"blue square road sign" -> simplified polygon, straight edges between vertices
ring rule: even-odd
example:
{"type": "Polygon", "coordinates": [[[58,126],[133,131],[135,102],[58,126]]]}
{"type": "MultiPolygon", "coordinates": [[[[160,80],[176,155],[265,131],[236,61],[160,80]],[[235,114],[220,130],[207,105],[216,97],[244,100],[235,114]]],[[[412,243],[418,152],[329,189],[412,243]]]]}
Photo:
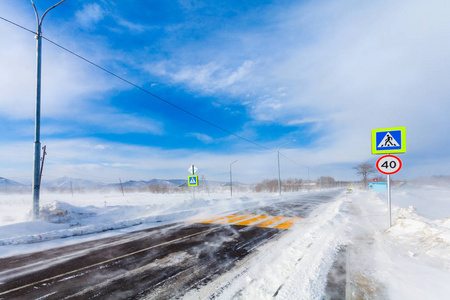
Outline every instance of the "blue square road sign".
{"type": "Polygon", "coordinates": [[[191,175],[193,176],[188,176],[188,186],[198,186],[198,175],[191,175]]]}

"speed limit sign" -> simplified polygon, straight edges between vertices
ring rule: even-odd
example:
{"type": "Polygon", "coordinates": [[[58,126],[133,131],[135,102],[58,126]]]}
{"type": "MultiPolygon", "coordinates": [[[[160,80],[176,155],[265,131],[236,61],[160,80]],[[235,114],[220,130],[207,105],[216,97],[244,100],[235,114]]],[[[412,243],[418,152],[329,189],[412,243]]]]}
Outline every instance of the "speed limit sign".
{"type": "Polygon", "coordinates": [[[388,175],[394,174],[398,172],[402,167],[402,163],[400,159],[398,157],[391,155],[386,155],[379,158],[376,164],[377,169],[382,173],[388,175]]]}

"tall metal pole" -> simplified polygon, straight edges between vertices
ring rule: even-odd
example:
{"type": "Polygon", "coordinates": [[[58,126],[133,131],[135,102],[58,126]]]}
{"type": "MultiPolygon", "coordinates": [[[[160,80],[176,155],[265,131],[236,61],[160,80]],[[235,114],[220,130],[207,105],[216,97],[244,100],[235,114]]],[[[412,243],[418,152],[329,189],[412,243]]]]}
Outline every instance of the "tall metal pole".
{"type": "Polygon", "coordinates": [[[285,143],[278,147],[277,152],[278,168],[278,186],[279,196],[281,196],[281,185],[280,168],[279,151],[279,149],[283,146],[296,141],[295,139],[290,141],[286,143],[285,143]]]}
{"type": "Polygon", "coordinates": [[[119,178],[119,183],[120,181],[121,190],[124,198],[124,194],[123,185],[121,181],[121,178],[119,178]]]}
{"type": "Polygon", "coordinates": [[[67,0],[63,0],[59,2],[45,11],[41,19],[40,19],[35,5],[33,0],[31,0],[35,13],[37,22],[36,41],[37,39],[36,54],[36,70],[37,74],[36,95],[35,118],[35,130],[34,153],[33,168],[34,172],[33,181],[33,219],[35,220],[39,218],[39,208],[40,186],[40,157],[41,153],[40,132],[40,124],[41,102],[41,62],[42,40],[42,33],[41,29],[43,20],[46,14],[51,10],[60,4],[67,0]]]}
{"type": "Polygon", "coordinates": [[[232,196],[232,164],[236,163],[237,161],[237,160],[233,162],[230,164],[230,188],[231,198],[232,196]]]}
{"type": "Polygon", "coordinates": [[[281,196],[281,184],[280,169],[279,151],[278,149],[277,153],[278,167],[278,186],[279,196],[281,196]]]}
{"type": "Polygon", "coordinates": [[[307,167],[308,171],[308,175],[307,173],[308,179],[308,194],[310,190],[310,186],[309,171],[309,166],[307,167]]]}
{"type": "Polygon", "coordinates": [[[35,130],[34,153],[33,167],[34,172],[33,181],[33,218],[34,220],[38,219],[39,215],[39,208],[40,186],[40,152],[41,148],[40,139],[40,117],[41,95],[41,45],[42,41],[41,34],[41,27],[39,22],[36,36],[37,42],[37,82],[36,95],[35,118],[35,130]]]}

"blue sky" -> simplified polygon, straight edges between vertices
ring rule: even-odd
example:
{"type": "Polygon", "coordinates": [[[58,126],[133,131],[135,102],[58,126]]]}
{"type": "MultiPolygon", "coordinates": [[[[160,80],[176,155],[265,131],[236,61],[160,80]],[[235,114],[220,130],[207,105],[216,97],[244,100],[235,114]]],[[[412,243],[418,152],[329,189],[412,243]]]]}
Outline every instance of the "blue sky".
{"type": "MultiPolygon", "coordinates": [[[[65,176],[111,182],[121,179],[184,178],[191,163],[198,166],[199,174],[210,180],[227,180],[230,163],[237,159],[234,178],[244,182],[254,182],[277,177],[276,149],[287,142],[297,140],[282,147],[281,165],[283,178],[305,178],[309,165],[312,177],[331,176],[345,181],[358,178],[352,167],[362,162],[375,162],[378,157],[371,154],[370,130],[376,128],[405,126],[407,131],[407,153],[400,155],[405,164],[397,179],[450,173],[449,137],[450,88],[447,83],[450,73],[450,25],[447,19],[450,9],[446,1],[281,1],[91,1],[68,0],[48,14],[43,23],[44,36],[173,104],[228,131],[222,131],[199,120],[112,76],[48,42],[43,42],[42,124],[41,141],[49,149],[43,178],[52,179],[65,176]],[[232,132],[259,145],[255,145],[228,133],[232,132]]],[[[0,127],[0,176],[31,183],[35,87],[35,40],[33,34],[0,19],[0,32],[4,41],[0,47],[0,127]]],[[[36,28],[34,12],[29,1],[3,1],[0,5],[0,16],[32,30],[36,28]]],[[[40,14],[56,2],[52,1],[35,1],[40,14]]]]}

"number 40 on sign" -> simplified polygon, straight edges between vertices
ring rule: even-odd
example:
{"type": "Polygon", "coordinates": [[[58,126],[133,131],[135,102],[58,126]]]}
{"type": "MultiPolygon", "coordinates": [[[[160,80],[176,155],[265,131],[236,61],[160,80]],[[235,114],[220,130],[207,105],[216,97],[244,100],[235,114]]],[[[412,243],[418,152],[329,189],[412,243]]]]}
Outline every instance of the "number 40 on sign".
{"type": "Polygon", "coordinates": [[[402,167],[402,163],[400,159],[398,157],[391,155],[386,155],[379,158],[376,164],[377,169],[382,173],[388,175],[394,174],[398,172],[402,167]]]}

